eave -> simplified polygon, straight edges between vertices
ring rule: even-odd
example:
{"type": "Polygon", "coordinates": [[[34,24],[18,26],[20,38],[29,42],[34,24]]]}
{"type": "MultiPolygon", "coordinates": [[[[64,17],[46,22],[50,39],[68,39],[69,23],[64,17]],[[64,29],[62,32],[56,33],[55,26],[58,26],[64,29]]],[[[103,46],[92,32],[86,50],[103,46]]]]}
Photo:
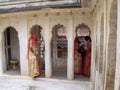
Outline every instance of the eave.
{"type": "Polygon", "coordinates": [[[19,12],[24,11],[39,10],[47,8],[51,8],[55,9],[62,8],[80,8],[81,6],[79,1],[79,3],[77,2],[71,2],[69,3],[65,1],[59,1],[49,2],[51,1],[47,2],[33,1],[35,2],[18,2],[6,3],[0,4],[0,14],[6,13],[19,12]]]}

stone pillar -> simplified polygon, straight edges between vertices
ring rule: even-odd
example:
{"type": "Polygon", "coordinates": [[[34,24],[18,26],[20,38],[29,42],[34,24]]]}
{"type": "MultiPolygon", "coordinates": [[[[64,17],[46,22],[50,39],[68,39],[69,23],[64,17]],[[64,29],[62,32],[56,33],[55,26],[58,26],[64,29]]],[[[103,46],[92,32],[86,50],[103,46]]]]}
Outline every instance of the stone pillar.
{"type": "Polygon", "coordinates": [[[74,79],[74,34],[73,23],[73,19],[71,15],[69,18],[69,20],[70,20],[68,24],[69,26],[67,32],[68,48],[68,53],[67,66],[67,79],[70,80],[74,79]]]}
{"type": "Polygon", "coordinates": [[[47,39],[45,41],[45,76],[46,78],[50,78],[52,75],[52,71],[51,58],[51,48],[50,41],[51,40],[47,39]]]}
{"type": "MultiPolygon", "coordinates": [[[[7,68],[6,63],[5,53],[4,40],[4,36],[3,38],[4,34],[3,31],[0,31],[0,75],[1,75],[5,72],[6,72],[7,69],[5,68],[7,68]]],[[[4,30],[2,26],[1,29],[2,30],[4,30]]]]}
{"type": "Polygon", "coordinates": [[[3,68],[2,57],[2,32],[0,32],[0,74],[1,76],[3,72],[3,68]]]}
{"type": "Polygon", "coordinates": [[[28,44],[28,40],[27,33],[28,35],[27,30],[27,23],[26,19],[21,18],[21,20],[19,26],[19,33],[18,31],[19,36],[19,40],[20,54],[20,65],[21,75],[26,76],[30,75],[29,74],[29,63],[27,58],[28,44]]]}
{"type": "Polygon", "coordinates": [[[49,17],[46,17],[45,20],[46,21],[46,25],[44,27],[44,32],[45,46],[45,77],[48,78],[52,77],[52,67],[51,54],[51,33],[49,27],[49,17]]]}
{"type": "Polygon", "coordinates": [[[118,0],[116,1],[118,1],[117,4],[118,8],[117,6],[117,49],[116,56],[117,54],[116,61],[116,70],[115,81],[115,85],[114,90],[120,90],[120,1],[118,0]]]}
{"type": "Polygon", "coordinates": [[[105,66],[105,73],[104,86],[104,90],[114,90],[114,86],[115,82],[114,83],[115,79],[115,75],[116,59],[116,53],[117,47],[116,49],[117,43],[116,45],[117,35],[117,1],[115,0],[113,2],[111,1],[108,3],[107,1],[107,7],[108,7],[106,11],[107,18],[105,19],[106,21],[106,32],[107,30],[106,35],[106,51],[105,66]]]}
{"type": "Polygon", "coordinates": [[[103,4],[104,3],[104,42],[103,42],[103,52],[105,53],[103,54],[103,68],[102,69],[103,82],[102,82],[102,87],[101,87],[102,89],[101,90],[104,90],[105,89],[105,75],[106,75],[106,52],[107,52],[107,47],[106,47],[107,41],[106,41],[107,40],[107,32],[109,31],[107,30],[107,20],[108,20],[108,17],[107,17],[107,1],[106,0],[104,0],[103,4]],[[107,18],[105,19],[105,18],[107,18]],[[106,19],[107,19],[107,20],[106,19]]]}

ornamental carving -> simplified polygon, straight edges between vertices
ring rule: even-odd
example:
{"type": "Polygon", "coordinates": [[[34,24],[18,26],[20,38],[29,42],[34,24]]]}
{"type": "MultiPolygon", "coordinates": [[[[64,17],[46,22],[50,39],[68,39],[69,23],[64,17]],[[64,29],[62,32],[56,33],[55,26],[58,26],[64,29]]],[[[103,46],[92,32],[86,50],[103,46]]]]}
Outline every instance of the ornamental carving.
{"type": "Polygon", "coordinates": [[[79,24],[76,28],[76,32],[77,36],[89,36],[90,34],[90,30],[88,26],[84,24],[79,24]]]}
{"type": "Polygon", "coordinates": [[[57,35],[60,36],[66,36],[66,27],[65,29],[64,25],[58,24],[54,26],[53,30],[56,30],[57,31],[57,35]]]}

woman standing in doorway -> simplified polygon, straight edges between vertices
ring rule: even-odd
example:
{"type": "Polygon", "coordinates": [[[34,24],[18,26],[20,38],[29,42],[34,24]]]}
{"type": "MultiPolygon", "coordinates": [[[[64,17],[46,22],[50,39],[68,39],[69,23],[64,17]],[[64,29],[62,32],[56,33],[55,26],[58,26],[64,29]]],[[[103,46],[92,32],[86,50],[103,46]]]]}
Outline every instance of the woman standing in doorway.
{"type": "Polygon", "coordinates": [[[28,57],[30,65],[30,76],[33,78],[40,76],[40,66],[39,53],[39,48],[40,42],[37,37],[37,34],[32,34],[29,40],[28,47],[28,57]]]}
{"type": "Polygon", "coordinates": [[[82,72],[82,56],[80,52],[79,51],[79,44],[80,42],[78,37],[76,37],[74,41],[74,74],[77,75],[81,74],[82,72]]]}
{"type": "Polygon", "coordinates": [[[86,42],[86,51],[83,63],[82,74],[82,75],[90,77],[90,73],[91,63],[91,40],[90,36],[86,36],[85,38],[86,42]]]}

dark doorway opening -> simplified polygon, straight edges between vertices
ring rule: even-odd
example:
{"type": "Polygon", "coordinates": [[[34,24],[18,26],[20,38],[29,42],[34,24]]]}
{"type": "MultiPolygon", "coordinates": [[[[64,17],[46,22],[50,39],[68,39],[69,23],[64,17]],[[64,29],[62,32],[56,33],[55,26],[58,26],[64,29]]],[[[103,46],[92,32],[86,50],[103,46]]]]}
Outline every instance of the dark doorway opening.
{"type": "Polygon", "coordinates": [[[90,30],[88,26],[83,24],[81,24],[77,26],[76,29],[76,36],[74,42],[74,69],[75,79],[77,80],[88,81],[90,80],[91,66],[91,43],[90,30]]]}
{"type": "Polygon", "coordinates": [[[16,74],[14,75],[18,74],[16,75],[20,74],[20,58],[19,49],[19,45],[18,32],[14,29],[16,28],[10,27],[9,27],[5,30],[4,34],[4,38],[5,52],[6,66],[7,71],[6,69],[7,72],[5,73],[10,74],[16,74]]]}
{"type": "Polygon", "coordinates": [[[52,36],[53,36],[52,39],[51,43],[52,45],[51,44],[52,48],[51,46],[52,51],[51,49],[52,57],[52,64],[53,74],[53,78],[66,78],[67,76],[67,54],[68,54],[67,50],[68,52],[67,48],[68,50],[67,46],[67,42],[66,31],[66,27],[65,29],[64,25],[58,24],[53,27],[52,36]]]}
{"type": "Polygon", "coordinates": [[[40,55],[38,55],[40,66],[40,77],[45,77],[45,49],[44,40],[42,27],[39,25],[34,25],[31,29],[30,34],[33,35],[31,34],[36,34],[37,36],[37,40],[41,42],[40,43],[38,50],[38,54],[40,55]]]}

